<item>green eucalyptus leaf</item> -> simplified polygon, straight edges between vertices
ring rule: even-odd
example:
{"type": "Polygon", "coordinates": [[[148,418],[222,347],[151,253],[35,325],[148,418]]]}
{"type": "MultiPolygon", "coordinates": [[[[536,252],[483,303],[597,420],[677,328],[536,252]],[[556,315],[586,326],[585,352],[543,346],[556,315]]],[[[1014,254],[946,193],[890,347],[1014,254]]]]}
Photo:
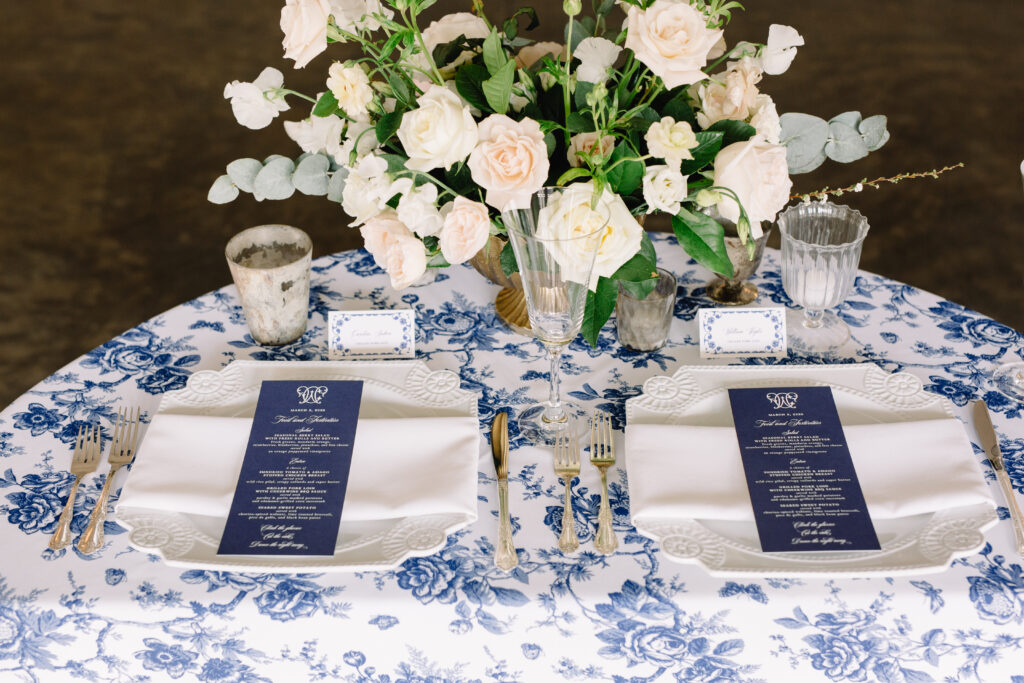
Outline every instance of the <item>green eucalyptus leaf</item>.
{"type": "Polygon", "coordinates": [[[386,143],[395,133],[401,125],[402,118],[404,114],[404,110],[396,110],[396,111],[385,114],[378,120],[375,129],[375,133],[378,141],[382,144],[386,143]]]}
{"type": "Polygon", "coordinates": [[[511,242],[506,242],[503,247],[499,256],[500,264],[505,275],[510,277],[514,274],[519,272],[519,269],[511,242]]]}
{"type": "Polygon", "coordinates": [[[265,166],[270,163],[276,160],[285,159],[291,160],[290,158],[283,155],[277,154],[272,154],[263,160],[262,164],[265,166]]]}
{"type": "Polygon", "coordinates": [[[857,129],[861,122],[862,118],[860,112],[856,111],[849,111],[835,116],[828,122],[830,123],[835,122],[842,123],[852,128],[857,129]]]}
{"type": "Polygon", "coordinates": [[[824,150],[829,159],[842,163],[849,163],[860,159],[868,155],[869,151],[867,146],[857,130],[843,123],[833,120],[829,125],[830,140],[826,144],[824,150]]]}
{"type": "Polygon", "coordinates": [[[490,78],[482,82],[481,87],[488,104],[493,111],[499,114],[504,114],[509,107],[511,92],[515,76],[515,62],[510,60],[490,78]]]}
{"type": "Polygon", "coordinates": [[[239,194],[239,190],[231,180],[231,178],[226,174],[217,178],[209,190],[207,198],[209,202],[217,204],[224,204],[233,201],[239,194]]]}
{"type": "Polygon", "coordinates": [[[819,166],[826,158],[824,150],[829,138],[829,124],[819,117],[801,113],[785,113],[780,118],[781,133],[780,137],[787,150],[787,163],[791,174],[810,172],[819,166]]]}
{"type": "Polygon", "coordinates": [[[672,220],[673,229],[679,243],[690,257],[713,272],[732,278],[734,270],[727,253],[724,241],[724,228],[717,222],[703,213],[694,213],[682,208],[672,220]]]}
{"type": "Polygon", "coordinates": [[[488,78],[488,72],[485,66],[470,63],[463,65],[457,70],[455,78],[456,87],[460,95],[472,106],[484,112],[492,111],[482,86],[484,80],[488,78]]]}
{"type": "Polygon", "coordinates": [[[243,158],[230,162],[226,168],[227,174],[231,179],[231,182],[240,190],[251,193],[253,192],[253,184],[257,175],[263,169],[263,163],[255,159],[249,158],[243,158]]]}
{"type": "Polygon", "coordinates": [[[616,281],[604,277],[600,277],[597,284],[596,291],[588,291],[585,311],[581,331],[585,339],[592,347],[596,347],[598,338],[601,330],[613,312],[618,294],[618,285],[616,281]]]}
{"type": "Polygon", "coordinates": [[[304,194],[314,196],[323,196],[327,194],[329,183],[328,171],[330,167],[330,160],[324,155],[317,154],[310,155],[298,162],[291,179],[292,183],[297,190],[304,194]]]}
{"type": "Polygon", "coordinates": [[[295,190],[291,177],[295,169],[294,161],[285,157],[271,159],[255,177],[253,193],[258,202],[264,199],[281,200],[291,197],[295,190]]]}
{"type": "Polygon", "coordinates": [[[312,111],[313,116],[324,117],[333,115],[339,108],[339,104],[336,98],[332,92],[328,90],[321,95],[317,101],[312,111]]]}
{"type": "Polygon", "coordinates": [[[332,174],[328,183],[326,196],[328,200],[339,203],[343,202],[343,193],[348,174],[348,170],[344,168],[340,168],[332,174]]]}
{"type": "Polygon", "coordinates": [[[875,115],[863,120],[858,127],[858,129],[869,151],[873,152],[882,147],[889,139],[889,133],[887,129],[887,117],[883,115],[875,115]]]}

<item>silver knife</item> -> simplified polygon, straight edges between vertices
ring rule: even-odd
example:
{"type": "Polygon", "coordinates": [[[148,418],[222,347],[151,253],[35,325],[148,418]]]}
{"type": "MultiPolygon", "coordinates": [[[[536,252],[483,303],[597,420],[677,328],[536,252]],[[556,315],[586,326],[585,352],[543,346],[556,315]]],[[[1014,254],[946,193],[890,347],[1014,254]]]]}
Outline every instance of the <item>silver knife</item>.
{"type": "Polygon", "coordinates": [[[998,438],[993,425],[987,406],[983,400],[975,400],[974,405],[974,414],[976,426],[984,450],[995,472],[997,478],[1003,490],[1010,513],[1014,529],[1018,553],[1024,557],[1024,518],[1017,503],[1009,477],[1005,469],[998,438]]]}
{"type": "Polygon", "coordinates": [[[499,529],[498,540],[495,551],[495,565],[506,572],[517,566],[518,560],[513,542],[508,503],[508,413],[503,411],[497,413],[492,423],[491,434],[492,453],[497,477],[499,513],[499,529]]]}

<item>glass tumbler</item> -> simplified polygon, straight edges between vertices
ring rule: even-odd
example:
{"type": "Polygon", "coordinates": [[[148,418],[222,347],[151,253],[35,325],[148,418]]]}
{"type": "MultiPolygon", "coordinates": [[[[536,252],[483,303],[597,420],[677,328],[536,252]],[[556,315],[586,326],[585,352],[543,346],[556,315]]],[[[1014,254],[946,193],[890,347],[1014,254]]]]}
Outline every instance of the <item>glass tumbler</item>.
{"type": "Polygon", "coordinates": [[[840,304],[849,294],[856,276],[863,243],[869,228],[866,217],[848,206],[817,202],[794,205],[781,214],[777,221],[781,233],[782,279],[784,289],[793,302],[804,309],[802,314],[792,310],[787,311],[787,327],[790,349],[801,353],[818,355],[835,351],[850,338],[849,326],[828,310],[840,304]]]}
{"type": "Polygon", "coordinates": [[[620,282],[618,297],[616,303],[616,330],[619,343],[630,350],[641,352],[649,352],[662,348],[667,342],[675,304],[677,282],[673,274],[661,268],[657,268],[658,278],[656,286],[645,299],[640,299],[634,296],[620,282]]]}

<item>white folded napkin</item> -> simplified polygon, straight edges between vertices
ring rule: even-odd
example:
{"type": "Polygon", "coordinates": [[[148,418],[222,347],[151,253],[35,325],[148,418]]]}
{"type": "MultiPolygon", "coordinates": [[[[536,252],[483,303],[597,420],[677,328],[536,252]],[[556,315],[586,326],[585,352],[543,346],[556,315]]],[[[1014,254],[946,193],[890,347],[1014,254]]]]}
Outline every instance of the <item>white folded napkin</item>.
{"type": "MultiPolygon", "coordinates": [[[[424,417],[400,419],[359,419],[349,479],[342,514],[342,521],[382,520],[417,515],[456,513],[466,515],[469,522],[476,519],[479,425],[474,417],[424,417]]],[[[157,414],[149,427],[119,499],[118,507],[148,508],[227,518],[247,444],[253,418],[157,414]]]]}
{"type": "MultiPolygon", "coordinates": [[[[869,513],[873,519],[890,519],[980,503],[994,504],[960,422],[953,419],[930,420],[868,425],[844,426],[844,432],[869,513]]],[[[735,430],[731,427],[714,427],[650,424],[633,424],[626,427],[625,446],[632,520],[676,518],[753,522],[754,518],[735,430]]]]}

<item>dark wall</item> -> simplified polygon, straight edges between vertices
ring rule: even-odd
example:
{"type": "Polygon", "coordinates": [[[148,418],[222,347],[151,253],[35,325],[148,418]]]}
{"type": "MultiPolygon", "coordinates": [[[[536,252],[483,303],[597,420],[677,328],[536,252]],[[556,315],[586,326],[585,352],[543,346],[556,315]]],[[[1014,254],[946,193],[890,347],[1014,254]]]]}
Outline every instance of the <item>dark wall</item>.
{"type": "MultiPolygon", "coordinates": [[[[221,92],[226,81],[252,79],[268,64],[283,70],[288,86],[311,94],[323,89],[327,60],[322,57],[300,72],[280,57],[279,3],[232,0],[181,3],[37,0],[6,3],[0,34],[0,255],[0,407],[80,354],[153,315],[230,281],[221,250],[231,234],[253,224],[280,222],[301,226],[313,236],[316,255],[359,246],[358,234],[348,228],[340,207],[319,198],[295,197],[285,202],[256,202],[245,196],[226,206],[209,205],[204,197],[211,182],[235,157],[298,153],[278,123],[258,132],[238,127],[221,92]]],[[[807,39],[790,72],[761,82],[783,111],[802,111],[826,117],[851,109],[888,115],[892,140],[885,148],[853,166],[829,165],[794,181],[800,191],[963,161],[968,166],[936,180],[920,180],[844,198],[867,214],[872,226],[862,258],[862,267],[925,288],[1024,330],[1021,290],[1024,283],[1024,192],[1018,167],[1024,155],[1024,58],[1019,46],[1024,33],[1024,1],[996,0],[983,4],[948,0],[751,2],[726,31],[730,43],[746,38],[763,41],[771,22],[791,24],[807,39]]],[[[560,2],[545,2],[540,37],[553,38],[560,32],[560,2]]],[[[514,3],[486,3],[492,18],[502,18],[514,3]]],[[[435,13],[468,9],[470,3],[441,1],[435,13]]],[[[300,119],[306,113],[298,101],[281,119],[300,119]]]]}

